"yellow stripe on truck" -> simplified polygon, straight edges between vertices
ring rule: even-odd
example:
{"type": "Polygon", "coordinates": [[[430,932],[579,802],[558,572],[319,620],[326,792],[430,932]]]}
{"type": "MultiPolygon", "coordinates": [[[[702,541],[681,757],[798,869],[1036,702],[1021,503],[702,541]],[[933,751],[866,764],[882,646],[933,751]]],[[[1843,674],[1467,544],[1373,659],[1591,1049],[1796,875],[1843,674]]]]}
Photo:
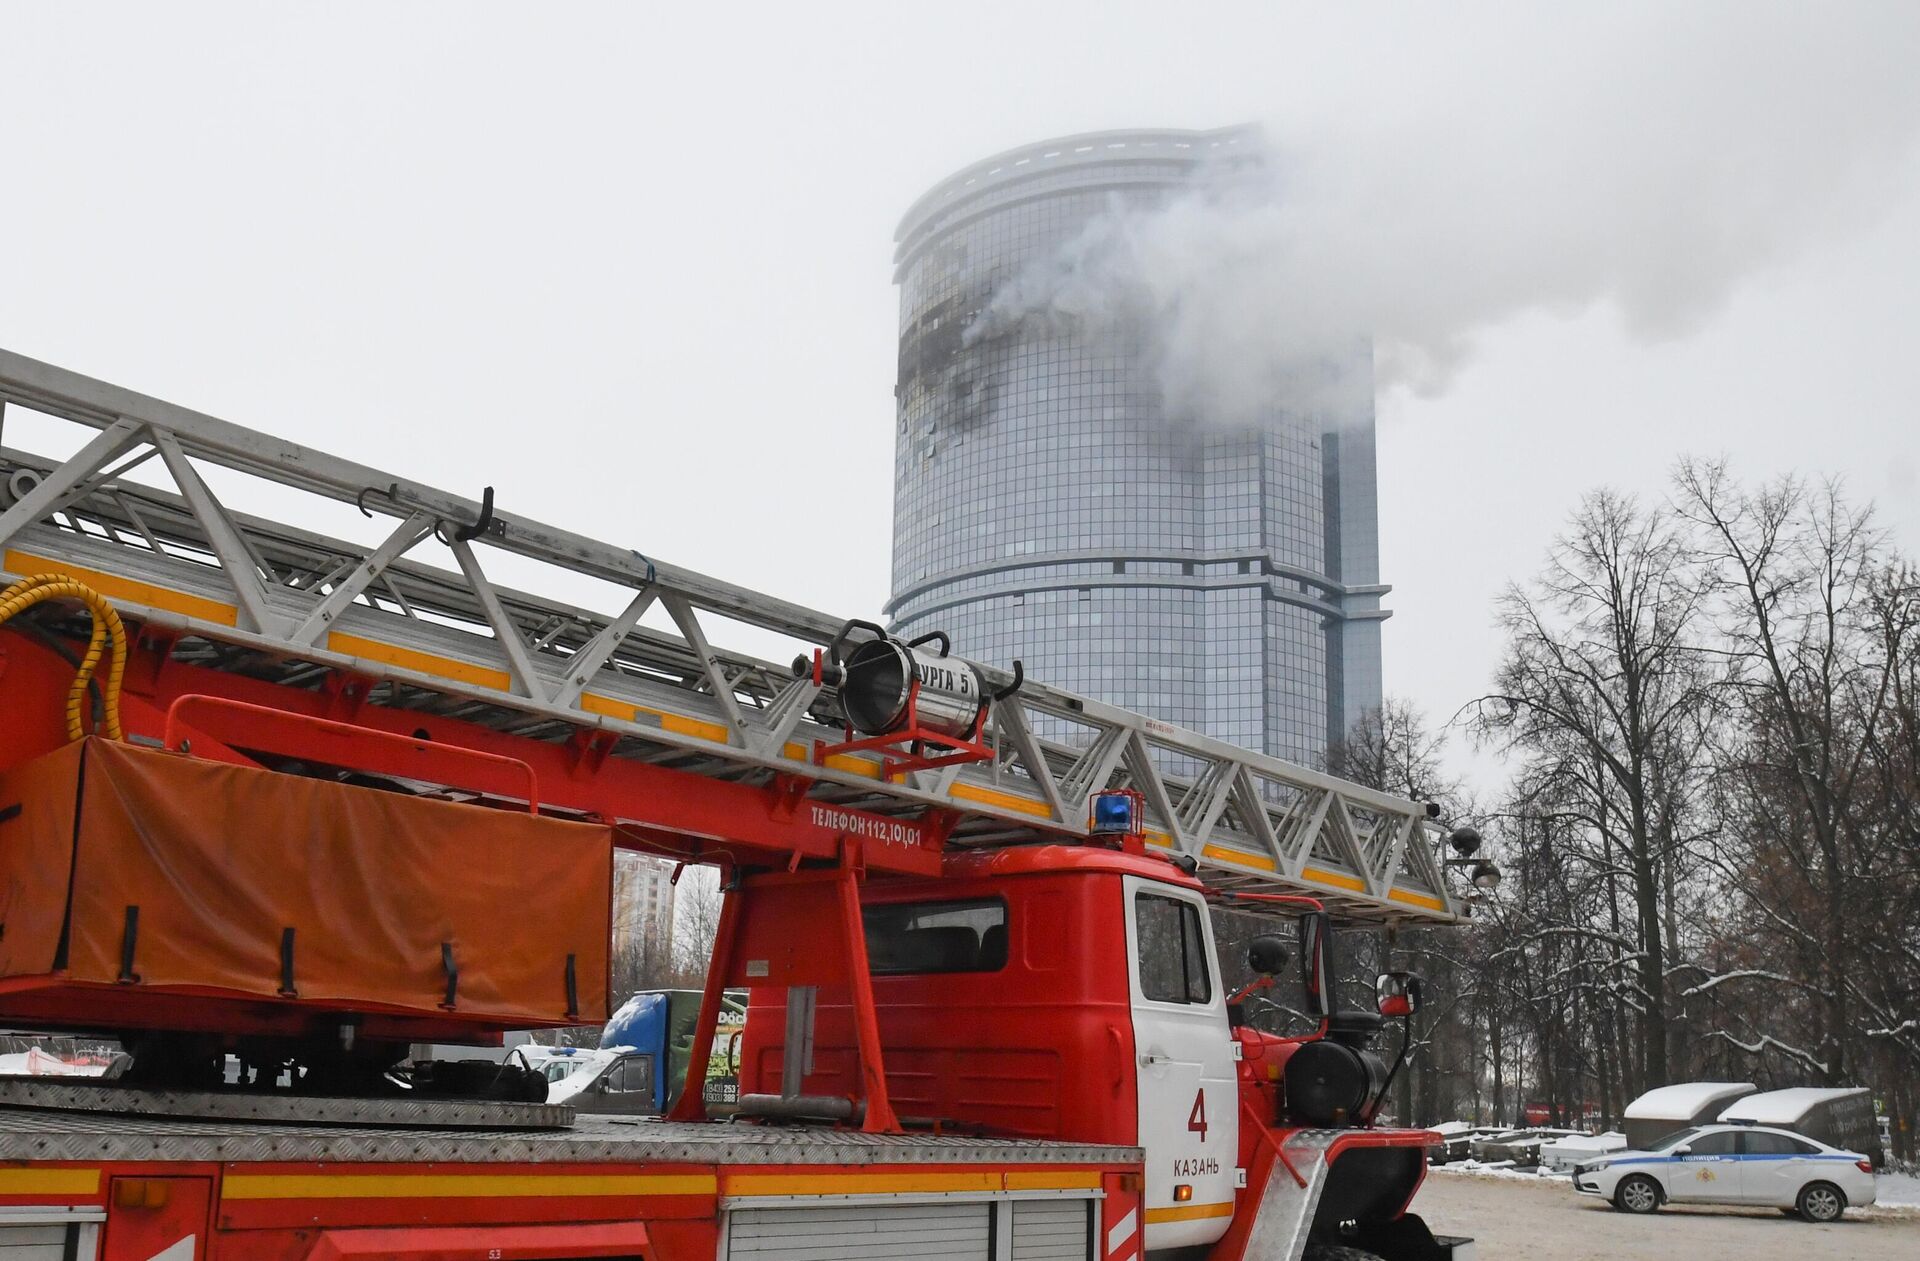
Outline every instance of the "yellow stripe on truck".
{"type": "Polygon", "coordinates": [[[1359,878],[1347,875],[1309,867],[1302,870],[1303,878],[1315,882],[1349,890],[1364,892],[1366,883],[1359,878]]]}
{"type": "Polygon", "coordinates": [[[1232,1201],[1212,1203],[1179,1205],[1145,1210],[1144,1221],[1149,1224],[1206,1219],[1232,1216],[1235,1207],[1232,1201]]]}
{"type": "Polygon", "coordinates": [[[238,625],[237,606],[105,573],[16,550],[8,549],[0,561],[7,571],[25,576],[41,574],[58,574],[83,583],[109,598],[162,610],[203,621],[229,626],[238,625]]]}
{"type": "Polygon", "coordinates": [[[715,1195],[718,1181],[712,1173],[691,1174],[591,1174],[587,1175],[493,1174],[228,1174],[222,1181],[223,1200],[252,1200],[549,1197],[607,1197],[715,1195]]]}
{"type": "Polygon", "coordinates": [[[1057,1172],[1022,1171],[1015,1170],[1007,1173],[1004,1177],[1005,1188],[1010,1191],[1035,1190],[1097,1190],[1101,1183],[1100,1173],[1094,1171],[1061,1173],[1057,1172]]]}
{"type": "Polygon", "coordinates": [[[1052,818],[1052,811],[1045,803],[1007,793],[956,782],[949,790],[950,796],[996,806],[1040,818],[1052,818]]]}
{"type": "Polygon", "coordinates": [[[100,1193],[101,1170],[96,1168],[0,1168],[0,1196],[90,1196],[100,1193]]]}
{"type": "MultiPolygon", "coordinates": [[[[871,779],[881,779],[881,771],[879,763],[860,757],[844,754],[832,754],[826,757],[823,764],[827,767],[871,779]]],[[[798,761],[808,761],[810,756],[809,751],[802,743],[790,741],[783,746],[783,756],[798,761]]]]}
{"type": "Polygon", "coordinates": [[[1222,861],[1272,872],[1277,870],[1277,863],[1269,857],[1209,844],[1203,847],[1203,852],[1206,856],[1222,861]]]}
{"type": "Polygon", "coordinates": [[[341,632],[329,632],[326,643],[328,651],[395,666],[418,673],[440,677],[504,692],[511,691],[511,676],[508,672],[447,657],[406,648],[341,632]]]}
{"type": "Polygon", "coordinates": [[[1100,1176],[1096,1171],[981,1171],[961,1172],[779,1174],[729,1174],[722,1178],[722,1192],[729,1197],[903,1194],[947,1194],[1047,1190],[1093,1190],[1099,1188],[1100,1176]]]}
{"type": "Polygon", "coordinates": [[[721,744],[728,744],[730,740],[728,728],[721,724],[688,718],[586,692],[580,696],[579,706],[584,711],[636,723],[641,713],[655,717],[663,730],[704,739],[721,744]]]}

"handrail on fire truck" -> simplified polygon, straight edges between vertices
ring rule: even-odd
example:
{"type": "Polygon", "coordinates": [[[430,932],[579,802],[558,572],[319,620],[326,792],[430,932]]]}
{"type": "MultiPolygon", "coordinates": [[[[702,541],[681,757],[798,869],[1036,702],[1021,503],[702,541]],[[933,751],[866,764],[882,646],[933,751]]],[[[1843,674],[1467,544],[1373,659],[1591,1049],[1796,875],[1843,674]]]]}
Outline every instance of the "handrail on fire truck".
{"type": "Polygon", "coordinates": [[[132,675],[161,707],[222,678],[234,700],[315,696],[311,710],[424,740],[454,738],[497,755],[534,761],[544,805],[613,819],[633,845],[703,859],[728,841],[830,855],[829,840],[857,840],[865,866],[926,871],[944,849],[1045,838],[1086,839],[1090,796],[1128,786],[1144,799],[1148,845],[1194,866],[1214,889],[1262,889],[1316,896],[1345,920],[1438,924],[1462,917],[1438,863],[1439,829],[1423,806],[981,664],[986,720],[963,740],[972,757],[900,760],[847,738],[851,726],[833,677],[714,645],[708,625],[734,621],[796,646],[803,658],[836,643],[850,622],[495,508],[491,488],[477,501],[1,350],[0,423],[8,404],[98,431],[67,456],[52,459],[0,445],[0,577],[62,574],[101,592],[139,631],[146,660],[132,675]],[[207,481],[212,468],[269,482],[292,518],[313,519],[326,499],[388,522],[372,543],[353,542],[231,509],[207,481]],[[623,606],[610,613],[502,584],[488,574],[509,564],[561,589],[582,590],[586,578],[620,589],[623,606]],[[129,472],[157,456],[174,490],[130,480],[129,472]],[[452,566],[419,558],[445,549],[452,566]]]}

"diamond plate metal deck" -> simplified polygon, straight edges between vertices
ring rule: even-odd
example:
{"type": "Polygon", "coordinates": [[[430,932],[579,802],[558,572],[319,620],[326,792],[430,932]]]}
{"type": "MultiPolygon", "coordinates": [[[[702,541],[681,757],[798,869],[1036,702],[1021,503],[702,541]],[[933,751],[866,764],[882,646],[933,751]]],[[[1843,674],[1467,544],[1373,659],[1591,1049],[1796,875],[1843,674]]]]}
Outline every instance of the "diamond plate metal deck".
{"type": "Polygon", "coordinates": [[[67,1161],[298,1162],[302,1161],[508,1163],[647,1163],[720,1165],[1105,1164],[1139,1163],[1138,1148],[910,1134],[883,1135],[805,1128],[778,1128],[733,1122],[679,1123],[643,1118],[581,1116],[571,1129],[551,1131],[401,1129],[352,1126],[318,1126],[55,1111],[0,1106],[0,1161],[67,1161]]]}
{"type": "Polygon", "coordinates": [[[0,1106],[124,1116],[161,1117],[206,1121],[239,1121],[376,1128],[521,1130],[564,1129],[574,1124],[574,1109],[558,1105],[409,1097],[373,1098],[334,1098],[245,1091],[203,1092],[148,1090],[108,1083],[41,1078],[0,1078],[0,1106]]]}

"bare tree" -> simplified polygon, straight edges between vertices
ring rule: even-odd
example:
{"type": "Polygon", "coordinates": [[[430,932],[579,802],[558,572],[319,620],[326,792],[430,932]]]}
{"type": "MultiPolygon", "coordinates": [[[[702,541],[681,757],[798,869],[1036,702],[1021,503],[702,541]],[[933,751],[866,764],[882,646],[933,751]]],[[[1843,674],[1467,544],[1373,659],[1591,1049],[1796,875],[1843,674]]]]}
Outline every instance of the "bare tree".
{"type": "MultiPolygon", "coordinates": [[[[1488,827],[1497,833],[1509,879],[1484,908],[1463,955],[1500,1115],[1532,1099],[1565,1118],[1593,1108],[1611,1117],[1642,1088],[1685,1076],[1744,1077],[1769,1085],[1868,1083],[1893,1114],[1895,1155],[1912,1160],[1920,1080],[1920,574],[1834,484],[1785,479],[1747,489],[1719,463],[1682,464],[1671,501],[1654,509],[1603,491],[1587,497],[1536,580],[1509,590],[1498,607],[1507,646],[1494,691],[1469,709],[1475,735],[1514,758],[1513,781],[1488,827]]],[[[1387,767],[1382,737],[1353,740],[1354,767],[1387,767]]]]}
{"type": "MultiPolygon", "coordinates": [[[[1461,963],[1474,952],[1461,950],[1450,934],[1414,929],[1396,933],[1379,963],[1423,976],[1430,1005],[1415,1015],[1410,1063],[1398,1078],[1397,1116],[1406,1121],[1437,1121],[1457,1116],[1477,1092],[1474,1007],[1480,991],[1461,983],[1471,967],[1461,963]]],[[[1381,707],[1363,714],[1329,751],[1326,766],[1331,774],[1417,801],[1434,802],[1444,818],[1460,819],[1472,813],[1462,783],[1444,769],[1445,734],[1431,729],[1423,713],[1403,700],[1388,697],[1381,707]]]]}
{"type": "Polygon", "coordinates": [[[713,873],[702,869],[691,869],[678,886],[672,944],[672,982],[680,987],[693,988],[704,984],[724,902],[724,895],[713,873]]]}
{"type": "Polygon", "coordinates": [[[1750,492],[1735,483],[1723,463],[1686,463],[1678,471],[1676,499],[1717,579],[1715,605],[1741,709],[1718,759],[1727,803],[1726,867],[1746,911],[1767,925],[1767,937],[1747,950],[1752,965],[1728,984],[1763,986],[1772,998],[1770,1029],[1717,1034],[1747,1048],[1781,1053],[1830,1082],[1851,1081],[1875,1038],[1911,1062],[1920,1047],[1920,1020],[1904,1029],[1914,996],[1896,978],[1910,976],[1911,944],[1887,929],[1911,877],[1913,780],[1911,691],[1920,607],[1913,569],[1893,556],[1868,507],[1852,504],[1836,483],[1781,479],[1750,492]],[[1805,1044],[1782,1036],[1782,1018],[1802,1004],[1812,1019],[1805,1044]]]}
{"type": "Polygon", "coordinates": [[[1436,802],[1447,817],[1461,812],[1465,804],[1463,785],[1443,768],[1445,734],[1431,729],[1424,714],[1403,699],[1388,697],[1379,708],[1366,711],[1329,750],[1326,767],[1331,774],[1417,801],[1436,802]]]}
{"type": "Polygon", "coordinates": [[[1702,578],[1670,515],[1608,490],[1587,495],[1535,581],[1508,588],[1497,609],[1507,646],[1494,691],[1475,705],[1471,725],[1482,740],[1522,759],[1518,814],[1546,820],[1554,843],[1569,848],[1583,869],[1578,883],[1607,909],[1597,921],[1567,906],[1531,927],[1558,936],[1582,936],[1610,947],[1605,967],[1617,984],[1630,970],[1633,983],[1616,991],[1634,1010],[1633,1048],[1639,1084],[1660,1084],[1670,1077],[1668,961],[1676,935],[1672,908],[1686,856],[1682,810],[1698,772],[1701,728],[1712,703],[1708,658],[1702,648],[1702,578]],[[1618,894],[1625,893],[1627,916],[1621,917],[1618,894]]]}

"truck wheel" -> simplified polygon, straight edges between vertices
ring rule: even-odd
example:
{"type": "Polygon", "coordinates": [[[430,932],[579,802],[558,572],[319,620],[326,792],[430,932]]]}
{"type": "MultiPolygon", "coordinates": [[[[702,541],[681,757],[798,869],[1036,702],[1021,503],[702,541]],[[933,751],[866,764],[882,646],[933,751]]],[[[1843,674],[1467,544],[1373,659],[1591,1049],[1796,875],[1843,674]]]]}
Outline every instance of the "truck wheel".
{"type": "Polygon", "coordinates": [[[1806,1220],[1818,1223],[1832,1222],[1840,1218],[1845,1208],[1845,1196],[1835,1185],[1824,1182],[1814,1182],[1802,1189],[1796,1201],[1797,1212],[1806,1220]]]}
{"type": "Polygon", "coordinates": [[[1642,1175],[1634,1175],[1624,1179],[1615,1191],[1614,1206],[1625,1212],[1637,1214],[1651,1214],[1660,1207],[1661,1193],[1658,1185],[1652,1178],[1642,1175]]]}
{"type": "Polygon", "coordinates": [[[1336,1245],[1308,1246],[1302,1255],[1301,1261],[1384,1261],[1377,1254],[1356,1248],[1336,1245]]]}

